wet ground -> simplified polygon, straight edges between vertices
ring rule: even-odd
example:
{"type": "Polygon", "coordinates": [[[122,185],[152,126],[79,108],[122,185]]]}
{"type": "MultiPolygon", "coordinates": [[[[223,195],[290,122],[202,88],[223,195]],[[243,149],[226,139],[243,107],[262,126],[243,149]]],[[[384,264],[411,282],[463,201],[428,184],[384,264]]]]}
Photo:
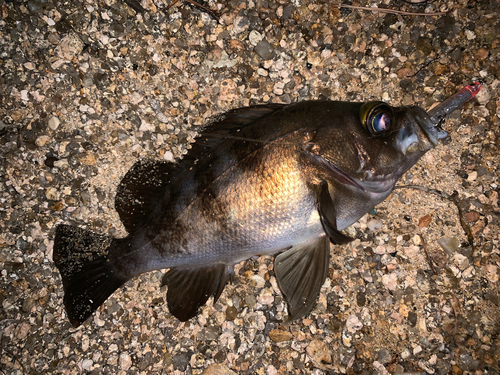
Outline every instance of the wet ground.
{"type": "Polygon", "coordinates": [[[439,14],[424,16],[342,8],[330,1],[224,1],[204,4],[210,11],[179,0],[175,5],[161,1],[143,0],[144,12],[132,2],[106,1],[5,1],[0,4],[0,374],[149,374],[153,373],[332,374],[500,374],[500,223],[499,193],[500,143],[500,3],[496,1],[437,1],[416,6],[402,1],[358,1],[354,5],[439,14]],[[182,324],[167,311],[165,290],[159,286],[164,271],[151,272],[131,281],[119,290],[81,328],[73,329],[63,312],[61,279],[51,259],[55,224],[69,223],[112,236],[126,235],[113,207],[114,192],[121,178],[138,158],[176,159],[182,156],[201,128],[214,116],[233,108],[268,102],[289,103],[308,99],[362,101],[377,99],[396,105],[420,105],[425,109],[478,79],[485,81],[480,94],[444,124],[454,140],[428,153],[402,180],[401,185],[416,185],[424,189],[399,189],[349,231],[358,238],[347,246],[333,246],[330,270],[316,308],[306,317],[290,324],[286,320],[286,305],[277,287],[270,256],[236,266],[236,281],[227,287],[217,303],[204,307],[200,316],[182,324]]]}

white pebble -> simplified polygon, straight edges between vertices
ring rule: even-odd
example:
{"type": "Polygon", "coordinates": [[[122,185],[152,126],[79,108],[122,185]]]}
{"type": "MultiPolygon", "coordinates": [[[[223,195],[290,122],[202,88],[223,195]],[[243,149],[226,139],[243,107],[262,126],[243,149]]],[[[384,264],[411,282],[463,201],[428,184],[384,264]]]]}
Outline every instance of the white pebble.
{"type": "Polygon", "coordinates": [[[381,230],[382,226],[382,222],[377,220],[372,219],[367,222],[367,224],[368,228],[373,232],[381,230]]]}
{"type": "Polygon", "coordinates": [[[349,332],[353,333],[362,328],[363,326],[362,322],[359,319],[356,315],[353,314],[349,316],[346,321],[346,326],[349,332]]]}
{"type": "Polygon", "coordinates": [[[465,34],[468,40],[472,40],[476,38],[476,34],[472,31],[467,29],[465,30],[465,34]]]}
{"type": "Polygon", "coordinates": [[[51,130],[55,130],[59,127],[60,123],[60,120],[55,116],[54,116],[50,118],[48,122],[48,126],[51,130]]]}
{"type": "Polygon", "coordinates": [[[469,259],[463,255],[459,253],[455,253],[453,257],[453,261],[458,268],[462,271],[469,267],[469,259]]]}
{"type": "Polygon", "coordinates": [[[262,68],[258,68],[257,71],[258,74],[262,76],[268,76],[268,74],[267,70],[266,70],[262,68]]]}
{"type": "Polygon", "coordinates": [[[93,361],[90,359],[84,359],[81,364],[82,369],[88,371],[90,370],[93,364],[93,361]]]}
{"type": "Polygon", "coordinates": [[[261,288],[264,287],[265,283],[265,281],[263,277],[259,275],[252,275],[250,278],[250,283],[257,288],[261,288]]]}
{"type": "Polygon", "coordinates": [[[492,96],[492,95],[487,85],[483,85],[481,88],[481,89],[476,96],[476,99],[481,105],[485,105],[491,100],[492,96]]]}
{"type": "Polygon", "coordinates": [[[174,157],[172,152],[170,151],[165,151],[164,156],[163,154],[163,159],[169,161],[173,162],[174,161],[174,157]]]}
{"type": "Polygon", "coordinates": [[[387,274],[382,276],[382,282],[386,288],[393,291],[396,289],[397,285],[397,275],[394,273],[390,273],[392,274],[387,274]]]}
{"type": "Polygon", "coordinates": [[[139,131],[145,132],[146,131],[151,131],[152,128],[150,123],[146,122],[143,118],[141,121],[141,124],[139,128],[139,131]]]}
{"type": "Polygon", "coordinates": [[[128,354],[129,353],[122,353],[120,354],[119,363],[122,370],[126,371],[130,368],[132,363],[131,358],[128,354]]]}
{"type": "Polygon", "coordinates": [[[31,62],[28,62],[24,64],[24,67],[29,70],[34,70],[36,68],[35,64],[31,62]]]}
{"type": "Polygon", "coordinates": [[[410,357],[411,355],[410,351],[408,349],[404,349],[401,353],[401,357],[402,359],[406,359],[410,357]]]}
{"type": "Polygon", "coordinates": [[[253,46],[256,46],[263,38],[262,33],[261,35],[258,31],[252,30],[249,35],[248,38],[250,42],[253,46]]]}
{"type": "Polygon", "coordinates": [[[467,181],[471,182],[475,180],[477,177],[478,173],[475,171],[471,172],[468,176],[467,181]]]}

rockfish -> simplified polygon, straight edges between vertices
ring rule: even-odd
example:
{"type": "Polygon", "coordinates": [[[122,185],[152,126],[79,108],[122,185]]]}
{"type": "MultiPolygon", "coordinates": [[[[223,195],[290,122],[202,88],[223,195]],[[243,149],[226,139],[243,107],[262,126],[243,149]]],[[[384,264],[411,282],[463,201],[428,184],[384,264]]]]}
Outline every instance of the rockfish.
{"type": "Polygon", "coordinates": [[[292,320],[302,317],[312,310],[328,273],[331,243],[344,244],[353,239],[341,232],[389,196],[399,178],[427,152],[449,136],[439,125],[443,118],[477,93],[480,83],[467,87],[428,113],[417,107],[394,107],[379,101],[360,103],[329,101],[306,101],[288,105],[276,104],[258,105],[229,111],[204,129],[183,159],[175,163],[157,160],[139,160],[126,174],[116,190],[115,207],[128,233],[126,238],[111,238],[69,225],[58,225],[55,234],[53,259],[61,275],[65,293],[64,302],[70,322],[75,326],[82,324],[113,292],[131,278],[152,270],[169,269],[161,285],[168,285],[167,300],[169,311],[182,322],[194,317],[211,296],[216,302],[230,278],[235,264],[254,256],[274,254],[274,270],[278,284],[288,304],[288,312],[292,320]]]}

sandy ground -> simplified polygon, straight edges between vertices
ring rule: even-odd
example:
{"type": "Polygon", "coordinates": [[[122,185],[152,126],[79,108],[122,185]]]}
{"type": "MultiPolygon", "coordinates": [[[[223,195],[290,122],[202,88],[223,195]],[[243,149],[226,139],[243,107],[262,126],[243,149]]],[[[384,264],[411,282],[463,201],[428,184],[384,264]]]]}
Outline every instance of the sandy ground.
{"type": "Polygon", "coordinates": [[[499,1],[440,1],[416,6],[401,1],[367,2],[362,0],[353,4],[408,12],[449,13],[424,16],[375,12],[341,7],[330,1],[224,1],[205,4],[212,12],[179,1],[169,8],[168,2],[144,0],[142,13],[116,0],[94,1],[11,0],[0,3],[0,374],[150,374],[154,373],[343,374],[498,374],[500,353],[499,146],[500,28],[499,1]],[[199,316],[183,324],[169,314],[166,304],[166,290],[159,285],[164,271],[151,272],[131,281],[117,291],[84,325],[74,330],[65,316],[61,278],[52,261],[53,234],[57,223],[72,224],[114,237],[126,235],[113,206],[115,189],[124,173],[140,158],[177,159],[187,152],[188,145],[210,118],[230,109],[267,102],[286,103],[316,99],[356,101],[383,100],[393,105],[419,105],[426,109],[479,78],[484,82],[482,92],[444,124],[454,139],[427,154],[399,183],[420,186],[427,190],[399,189],[349,230],[358,239],[346,246],[333,246],[329,275],[315,309],[307,317],[291,323],[286,321],[286,304],[277,287],[270,256],[237,265],[235,283],[227,286],[218,303],[205,306],[199,316]]]}

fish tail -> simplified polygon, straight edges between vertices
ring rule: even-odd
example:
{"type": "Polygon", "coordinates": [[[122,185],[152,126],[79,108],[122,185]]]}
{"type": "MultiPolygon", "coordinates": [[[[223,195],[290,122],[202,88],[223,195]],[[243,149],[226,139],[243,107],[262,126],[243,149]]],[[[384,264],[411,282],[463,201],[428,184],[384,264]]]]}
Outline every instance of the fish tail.
{"type": "Polygon", "coordinates": [[[128,278],[120,275],[113,266],[110,256],[120,247],[121,240],[109,238],[77,227],[66,225],[59,225],[56,229],[53,251],[53,260],[61,275],[64,291],[64,303],[69,320],[73,326],[78,327],[118,288],[126,282],[128,278]]]}

